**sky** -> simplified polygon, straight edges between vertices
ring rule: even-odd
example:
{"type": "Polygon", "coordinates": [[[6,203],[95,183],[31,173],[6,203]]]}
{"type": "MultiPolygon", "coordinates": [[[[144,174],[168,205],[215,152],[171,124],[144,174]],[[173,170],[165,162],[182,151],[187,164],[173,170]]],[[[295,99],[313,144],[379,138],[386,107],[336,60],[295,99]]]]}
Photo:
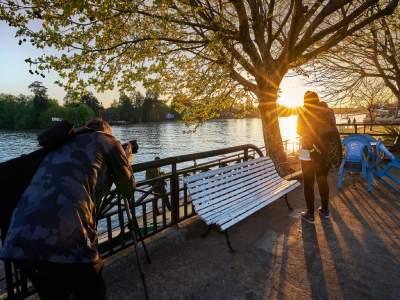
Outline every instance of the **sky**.
{"type": "MultiPolygon", "coordinates": [[[[39,75],[29,73],[29,66],[24,60],[29,57],[37,57],[43,54],[43,50],[35,48],[28,43],[23,43],[20,47],[18,44],[18,39],[15,38],[15,29],[10,27],[4,22],[0,21],[0,93],[15,94],[13,95],[24,94],[28,95],[31,93],[27,86],[34,81],[41,81],[48,89],[48,95],[52,98],[56,99],[61,103],[66,93],[63,88],[58,86],[53,82],[60,79],[56,72],[49,72],[44,79],[39,75]]],[[[302,105],[302,97],[305,91],[313,87],[306,85],[304,78],[300,77],[292,77],[286,76],[282,82],[280,87],[282,92],[279,102],[291,106],[297,106],[302,105]]],[[[110,106],[114,99],[118,99],[119,95],[117,90],[109,91],[100,94],[92,90],[96,96],[103,104],[106,107],[110,106]]]]}

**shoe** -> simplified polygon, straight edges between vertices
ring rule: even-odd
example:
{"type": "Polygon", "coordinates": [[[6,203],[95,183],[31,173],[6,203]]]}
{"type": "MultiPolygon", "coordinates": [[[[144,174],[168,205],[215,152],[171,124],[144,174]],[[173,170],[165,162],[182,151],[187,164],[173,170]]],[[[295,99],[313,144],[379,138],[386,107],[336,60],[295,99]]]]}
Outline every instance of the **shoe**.
{"type": "Polygon", "coordinates": [[[321,208],[323,207],[319,207],[318,209],[320,217],[322,218],[326,218],[326,219],[330,217],[329,210],[325,210],[321,208]]]}
{"type": "Polygon", "coordinates": [[[313,224],[314,224],[314,216],[311,214],[307,212],[302,212],[301,215],[302,220],[303,220],[308,223],[313,224]]]}

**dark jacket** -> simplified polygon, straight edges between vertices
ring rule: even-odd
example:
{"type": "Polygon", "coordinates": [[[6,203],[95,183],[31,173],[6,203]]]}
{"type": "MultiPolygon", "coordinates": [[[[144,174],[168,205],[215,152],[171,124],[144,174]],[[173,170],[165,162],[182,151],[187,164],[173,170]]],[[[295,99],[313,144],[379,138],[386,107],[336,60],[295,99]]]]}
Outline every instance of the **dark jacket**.
{"type": "Polygon", "coordinates": [[[4,259],[24,259],[34,261],[46,261],[62,263],[84,263],[93,262],[99,259],[97,247],[97,232],[95,216],[96,202],[102,197],[111,175],[121,195],[129,198],[134,191],[135,185],[133,176],[122,146],[113,136],[100,132],[87,132],[76,136],[63,145],[49,152],[41,162],[29,185],[23,194],[14,211],[11,222],[0,257],[4,259]]]}
{"type": "Polygon", "coordinates": [[[337,131],[335,118],[333,110],[329,108],[325,102],[320,102],[317,104],[310,107],[305,108],[299,112],[298,116],[297,127],[297,133],[301,136],[302,140],[302,147],[305,149],[312,149],[314,144],[318,148],[323,151],[327,151],[326,146],[326,138],[330,135],[335,134],[336,136],[337,131]]]}

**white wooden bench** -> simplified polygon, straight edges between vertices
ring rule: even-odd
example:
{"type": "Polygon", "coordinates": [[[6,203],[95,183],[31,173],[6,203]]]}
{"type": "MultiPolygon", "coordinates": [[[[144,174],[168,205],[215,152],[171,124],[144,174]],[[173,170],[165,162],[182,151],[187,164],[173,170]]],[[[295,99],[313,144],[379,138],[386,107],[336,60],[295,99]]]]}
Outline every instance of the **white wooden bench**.
{"type": "Polygon", "coordinates": [[[262,157],[233,165],[197,174],[183,179],[186,186],[196,212],[205,223],[210,226],[215,225],[225,233],[226,238],[229,248],[233,251],[229,240],[228,229],[242,220],[280,198],[284,197],[290,210],[291,208],[287,199],[287,194],[301,184],[296,180],[292,180],[288,181],[279,176],[272,161],[269,157],[262,157]]]}

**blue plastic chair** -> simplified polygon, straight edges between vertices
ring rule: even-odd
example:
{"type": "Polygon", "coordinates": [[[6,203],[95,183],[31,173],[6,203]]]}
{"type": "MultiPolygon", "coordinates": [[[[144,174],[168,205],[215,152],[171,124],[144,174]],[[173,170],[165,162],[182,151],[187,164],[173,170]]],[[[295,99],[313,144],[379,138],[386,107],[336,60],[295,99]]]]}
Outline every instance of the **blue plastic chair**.
{"type": "Polygon", "coordinates": [[[345,154],[343,159],[339,168],[338,181],[338,188],[342,190],[343,180],[346,171],[354,173],[361,173],[362,177],[367,179],[368,187],[368,192],[372,191],[373,169],[373,152],[372,148],[371,143],[376,141],[374,138],[368,135],[352,134],[343,139],[342,143],[345,149],[345,154]]]}
{"type": "Polygon", "coordinates": [[[378,140],[376,147],[376,159],[375,163],[374,174],[377,178],[381,180],[398,192],[400,191],[400,179],[399,175],[394,175],[397,174],[391,171],[400,169],[400,162],[385,146],[381,140],[378,140]],[[384,163],[382,160],[385,158],[390,161],[388,163],[384,163]]]}

